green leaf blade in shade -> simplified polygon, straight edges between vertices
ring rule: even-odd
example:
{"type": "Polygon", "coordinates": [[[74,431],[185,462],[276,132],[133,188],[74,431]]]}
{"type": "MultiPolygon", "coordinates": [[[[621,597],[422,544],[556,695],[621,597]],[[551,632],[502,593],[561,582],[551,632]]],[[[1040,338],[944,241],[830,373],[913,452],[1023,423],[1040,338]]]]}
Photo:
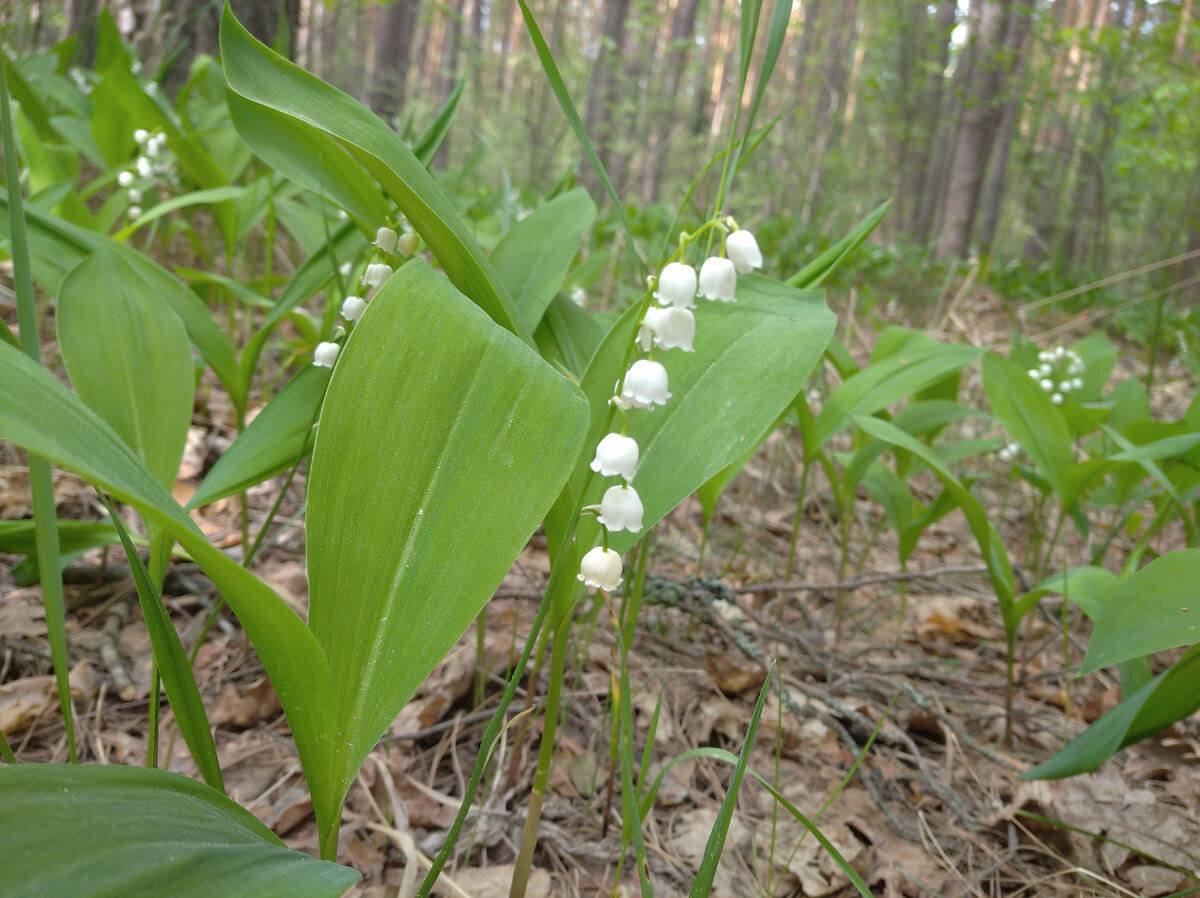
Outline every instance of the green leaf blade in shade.
{"type": "MultiPolygon", "coordinates": [[[[399,136],[365,106],[279,56],[252,37],[225,6],[220,28],[221,54],[229,88],[243,98],[319,130],[336,140],[368,171],[403,212],[432,251],[452,282],[498,323],[532,345],[532,335],[516,311],[515,305],[446,194],[399,136]]],[[[277,149],[298,154],[303,151],[285,146],[277,149]]],[[[330,171],[331,177],[339,177],[340,171],[330,171]]],[[[292,158],[291,165],[305,164],[292,158]]]]}
{"type": "MultiPolygon", "coordinates": [[[[105,250],[116,254],[144,284],[146,290],[170,306],[182,320],[192,344],[226,387],[236,407],[243,407],[245,399],[233,346],[202,300],[170,272],[144,254],[107,236],[79,227],[34,207],[25,207],[35,279],[48,293],[57,294],[66,275],[91,254],[105,250]]],[[[0,235],[8,236],[7,200],[0,194],[0,235]]]]}
{"type": "Polygon", "coordinates": [[[191,420],[195,380],[189,340],[184,326],[173,310],[117,255],[102,251],[83,262],[65,278],[58,297],[58,331],[64,364],[76,391],[137,454],[165,487],[174,484],[191,420]]]}
{"type": "MultiPolygon", "coordinates": [[[[747,446],[755,445],[790,404],[821,357],[837,321],[818,293],[802,292],[759,276],[739,276],[737,303],[706,303],[696,310],[697,330],[694,353],[672,351],[658,357],[668,370],[671,398],[665,407],[629,412],[627,433],[639,442],[640,456],[634,484],[644,505],[644,531],[651,527],[690,494],[741,456],[747,446]]],[[[586,446],[592,450],[603,436],[614,385],[623,373],[623,359],[638,319],[638,307],[631,307],[611,330],[595,354],[582,382],[591,403],[592,419],[586,446]]],[[[579,545],[582,552],[599,543],[600,525],[589,516],[578,521],[579,545]]],[[[591,455],[586,455],[572,478],[571,491],[578,498],[589,478],[591,455]]],[[[622,554],[642,536],[623,530],[609,535],[609,546],[622,554]]],[[[593,477],[583,504],[597,504],[608,484],[593,477]]],[[[562,516],[556,511],[557,525],[547,524],[553,542],[562,537],[562,516]]]]}
{"type": "Polygon", "coordinates": [[[1119,750],[1158,732],[1200,710],[1200,644],[1184,654],[1174,665],[1128,696],[1048,760],[1022,774],[1021,779],[1058,779],[1096,770],[1119,750]]]}
{"type": "Polygon", "coordinates": [[[331,712],[328,663],[312,634],[292,609],[261,580],[210,544],[164,486],[112,429],[58,380],[18,350],[0,342],[0,383],[19,385],[19,389],[0,390],[0,437],[73,471],[139,511],[143,516],[167,530],[201,567],[222,592],[251,639],[278,694],[292,730],[319,820],[338,809],[341,796],[333,797],[327,770],[331,712]]]}
{"type": "Polygon", "coordinates": [[[364,223],[384,222],[391,211],[377,184],[358,164],[341,144],[324,132],[281,112],[251,101],[232,91],[227,95],[230,114],[237,132],[255,154],[271,163],[281,174],[302,186],[333,201],[364,223]]]}
{"type": "Polygon", "coordinates": [[[578,188],[559,196],[540,206],[523,219],[515,223],[498,244],[491,257],[493,267],[513,298],[519,312],[531,329],[536,329],[548,305],[562,285],[583,236],[596,216],[596,207],[584,189],[578,188]]]}
{"type": "Polygon", "coordinates": [[[891,199],[880,205],[860,221],[853,230],[787,280],[788,284],[795,287],[814,289],[866,240],[878,225],[890,207],[891,199]]]}
{"type": "Polygon", "coordinates": [[[459,80],[441,107],[434,120],[422,136],[418,138],[413,146],[413,153],[422,164],[428,168],[448,134],[459,106],[468,79],[465,74],[459,80]]]}
{"type": "Polygon", "coordinates": [[[1106,603],[1096,622],[1081,673],[1089,673],[1109,665],[1176,647],[1200,642],[1200,549],[1182,549],[1161,556],[1120,583],[1106,603]]]}
{"type": "Polygon", "coordinates": [[[100,494],[120,537],[132,573],[153,651],[154,660],[182,735],[206,783],[214,789],[224,792],[223,781],[208,718],[185,650],[163,602],[161,589],[155,587],[122,520],[105,497],[100,494]]]}
{"type": "Polygon", "coordinates": [[[208,473],[189,502],[187,507],[200,507],[258,484],[293,465],[311,443],[313,425],[331,373],[330,369],[310,364],[295,375],[237,437],[208,473]]]}
{"type": "Polygon", "coordinates": [[[529,348],[495,323],[423,261],[403,266],[376,295],[340,354],[324,402],[310,469],[307,513],[310,627],[330,661],[336,706],[333,774],[343,795],[368,752],[423,679],[475,618],[562,487],[581,449],[587,406],[577,389],[529,348]]]}
{"type": "Polygon", "coordinates": [[[1068,484],[1067,471],[1072,465],[1071,436],[1061,416],[1046,393],[1027,373],[1014,363],[990,352],[983,360],[982,368],[984,388],[991,410],[1055,489],[1064,507],[1072,505],[1077,494],[1068,484]]]}
{"type": "Polygon", "coordinates": [[[6,898],[58,895],[87,896],[145,896],[257,898],[302,896],[336,898],[361,877],[356,871],[291,850],[250,812],[207,785],[167,771],[127,766],[25,764],[0,768],[0,861],[6,898]]]}

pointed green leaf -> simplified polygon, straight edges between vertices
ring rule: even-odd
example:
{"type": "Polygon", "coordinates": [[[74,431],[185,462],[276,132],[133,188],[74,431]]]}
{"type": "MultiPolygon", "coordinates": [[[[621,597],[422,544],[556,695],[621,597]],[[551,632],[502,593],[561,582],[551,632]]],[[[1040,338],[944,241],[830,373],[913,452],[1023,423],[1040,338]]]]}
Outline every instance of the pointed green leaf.
{"type": "Polygon", "coordinates": [[[1096,623],[1082,670],[1086,673],[1133,658],[1176,647],[1200,642],[1200,549],[1183,549],[1163,555],[1118,584],[1096,623]]]}
{"type": "MultiPolygon", "coordinates": [[[[221,55],[230,89],[246,99],[322,131],[339,142],[383,187],[433,252],[453,283],[496,321],[531,344],[531,332],[518,315],[514,303],[444,192],[400,137],[366,107],[284,59],[253,38],[234,17],[226,5],[220,28],[221,55]]],[[[329,175],[336,177],[341,173],[334,169],[329,175]]]]}
{"type": "Polygon", "coordinates": [[[131,570],[153,651],[153,655],[182,735],[206,783],[214,789],[224,791],[223,781],[208,718],[186,652],[163,603],[161,589],[154,585],[123,521],[101,492],[101,497],[118,532],[131,570]]]}
{"type": "Polygon", "coordinates": [[[64,363],[76,391],[139,456],[162,483],[169,487],[175,480],[191,420],[194,389],[194,368],[187,334],[178,316],[123,259],[105,250],[86,260],[68,275],[59,291],[58,330],[64,363]]]}
{"type": "Polygon", "coordinates": [[[584,234],[595,218],[597,208],[585,190],[577,188],[542,205],[514,225],[504,236],[492,254],[491,261],[498,275],[514,299],[519,313],[531,328],[536,328],[551,300],[561,287],[584,234]]]}
{"type": "Polygon", "coordinates": [[[289,606],[257,577],[211,545],[158,479],[108,425],[54,377],[15,348],[0,343],[0,383],[19,386],[0,391],[0,439],[6,439],[81,475],[117,498],[134,506],[142,515],[165,529],[185,548],[220,589],[250,636],[281,700],[293,732],[315,806],[336,807],[341,796],[332,799],[327,762],[330,705],[328,664],[316,640],[289,606]]]}
{"type": "Polygon", "coordinates": [[[58,895],[87,896],[171,896],[175,898],[207,898],[214,895],[245,898],[336,897],[360,878],[356,871],[288,849],[278,837],[249,812],[211,787],[176,774],[142,767],[24,764],[0,768],[0,861],[6,898],[58,895]]]}
{"type": "Polygon", "coordinates": [[[309,365],[298,373],[262,410],[230,446],[208,473],[189,502],[189,507],[199,507],[258,484],[292,466],[311,443],[313,425],[330,376],[330,369],[309,365]]]}
{"type": "Polygon", "coordinates": [[[329,658],[336,704],[332,767],[340,797],[388,723],[479,612],[550,505],[574,465],[586,423],[586,405],[578,390],[520,341],[494,323],[430,266],[415,260],[402,267],[374,297],[338,359],[323,407],[311,464],[307,520],[311,629],[329,658]]]}

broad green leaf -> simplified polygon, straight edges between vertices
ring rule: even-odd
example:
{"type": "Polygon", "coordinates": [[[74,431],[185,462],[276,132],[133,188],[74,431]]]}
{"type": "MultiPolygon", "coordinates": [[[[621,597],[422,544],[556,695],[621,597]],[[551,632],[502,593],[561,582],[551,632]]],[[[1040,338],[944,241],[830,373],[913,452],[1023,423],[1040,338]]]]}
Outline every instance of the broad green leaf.
{"type": "Polygon", "coordinates": [[[1174,665],[1130,695],[1047,761],[1023,773],[1021,779],[1053,779],[1076,775],[1097,769],[1119,750],[1156,733],[1200,709],[1200,646],[1194,646],[1174,665]]]}
{"type": "Polygon", "coordinates": [[[51,895],[92,896],[144,896],[256,898],[304,896],[336,898],[360,878],[356,871],[291,850],[255,816],[215,789],[175,773],[141,767],[91,765],[23,764],[0,767],[0,861],[6,898],[38,898],[51,895]]]}
{"type": "Polygon", "coordinates": [[[131,570],[153,651],[154,660],[182,735],[206,783],[214,789],[224,791],[223,781],[208,718],[185,650],[163,602],[161,588],[152,583],[149,573],[138,552],[123,521],[101,492],[101,497],[119,534],[131,570]]]}
{"type": "Polygon", "coordinates": [[[1055,594],[1064,595],[1079,607],[1093,621],[1098,620],[1118,584],[1116,575],[1105,569],[1093,566],[1081,566],[1054,574],[1018,600],[1016,607],[1018,616],[1022,617],[1046,595],[1055,594]]]}
{"type": "Polygon", "coordinates": [[[383,187],[433,252],[453,283],[496,321],[531,344],[531,331],[522,321],[510,297],[446,195],[400,137],[366,107],[279,56],[253,38],[234,17],[226,5],[220,29],[222,59],[230,89],[246,99],[322,131],[339,142],[383,187]]]}
{"type": "Polygon", "coordinates": [[[58,331],[64,362],[76,392],[136,452],[162,484],[169,487],[175,480],[190,425],[195,385],[194,370],[187,334],[178,316],[121,257],[103,250],[82,263],[63,281],[58,300],[58,331]]]}
{"type": "MultiPolygon", "coordinates": [[[[837,322],[818,293],[800,291],[761,277],[739,276],[737,303],[704,303],[697,311],[696,352],[671,351],[660,357],[668,372],[672,397],[664,408],[629,411],[627,433],[639,442],[640,458],[634,483],[644,506],[643,533],[694,491],[744,454],[745,449],[758,443],[793,400],[823,352],[837,322]]],[[[610,483],[592,475],[589,466],[594,448],[614,423],[608,399],[625,369],[641,309],[629,307],[598,348],[581,384],[591,403],[591,421],[584,454],[546,524],[553,556],[567,535],[573,506],[597,504],[610,483]]],[[[600,525],[592,516],[579,519],[576,540],[564,565],[575,570],[581,554],[600,542],[600,525]]],[[[623,554],[643,535],[624,530],[608,535],[608,546],[623,554]]],[[[558,615],[565,614],[579,584],[562,577],[556,601],[558,615]]]]}
{"type": "Polygon", "coordinates": [[[265,160],[287,178],[320,195],[329,198],[367,226],[385,221],[391,212],[377,184],[362,168],[339,142],[324,132],[288,115],[249,100],[230,90],[227,100],[234,125],[242,138],[254,153],[265,160]]]}
{"type": "Polygon", "coordinates": [[[1073,462],[1070,434],[1061,416],[1049,397],[1029,375],[1017,365],[995,354],[987,354],[982,365],[984,389],[993,413],[1032,460],[1056,491],[1064,507],[1071,506],[1078,494],[1067,486],[1066,472],[1073,462]]]}
{"type": "Polygon", "coordinates": [[[513,298],[519,312],[531,329],[536,329],[548,305],[561,286],[584,234],[595,218],[596,208],[586,191],[579,187],[540,206],[508,231],[492,253],[491,262],[501,280],[513,298]]]}
{"type": "Polygon", "coordinates": [[[579,391],[524,344],[496,324],[426,263],[412,260],[382,287],[353,331],[338,360],[323,405],[310,470],[307,522],[311,629],[329,659],[335,701],[332,775],[339,801],[381,733],[482,608],[563,485],[579,453],[588,412],[579,391]]]}
{"type": "MultiPolygon", "coordinates": [[[[147,256],[102,234],[86,230],[33,207],[25,207],[25,214],[33,257],[35,278],[48,293],[57,294],[66,275],[87,257],[102,250],[111,250],[129,267],[132,276],[143,282],[138,288],[159,297],[173,309],[183,322],[192,343],[229,391],[232,400],[237,407],[244,403],[245,391],[240,386],[236,359],[232,345],[203,302],[172,274],[147,256]]],[[[6,199],[0,196],[0,234],[8,236],[8,212],[6,199]]]]}
{"type": "Polygon", "coordinates": [[[864,242],[877,226],[891,206],[891,199],[883,203],[861,220],[852,231],[787,280],[787,284],[800,288],[815,288],[864,242]]]}
{"type": "Polygon", "coordinates": [[[311,446],[313,427],[331,372],[326,368],[309,365],[292,378],[234,441],[208,473],[189,502],[187,507],[199,507],[258,484],[292,466],[311,446]]]}
{"type": "Polygon", "coordinates": [[[846,422],[848,417],[872,415],[973,362],[983,351],[975,347],[935,343],[915,343],[912,349],[889,357],[849,377],[828,397],[816,419],[817,446],[805,447],[806,453],[814,452],[826,443],[846,422]]]}
{"type": "Polygon", "coordinates": [[[158,479],[104,421],[54,377],[14,347],[0,343],[0,382],[20,387],[0,391],[0,437],[74,471],[117,498],[134,506],[144,517],[167,530],[197,562],[222,592],[253,642],[279,696],[293,732],[315,805],[327,804],[330,791],[327,756],[330,727],[329,669],[322,651],[302,621],[281,598],[254,575],[211,545],[158,479]]]}
{"type": "Polygon", "coordinates": [[[1159,557],[1118,585],[1096,623],[1081,673],[1088,673],[1109,665],[1179,646],[1200,643],[1200,549],[1181,549],[1159,557]]]}

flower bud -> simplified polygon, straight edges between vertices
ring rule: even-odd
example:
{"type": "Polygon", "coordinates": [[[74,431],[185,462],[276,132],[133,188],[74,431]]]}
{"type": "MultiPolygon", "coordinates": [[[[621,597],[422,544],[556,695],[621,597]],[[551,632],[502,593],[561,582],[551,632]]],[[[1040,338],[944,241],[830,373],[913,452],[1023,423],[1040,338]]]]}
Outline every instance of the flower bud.
{"type": "Polygon", "coordinates": [[[626,374],[620,398],[634,408],[650,408],[655,405],[665,405],[671,395],[668,391],[668,378],[666,370],[660,363],[644,359],[640,359],[634,362],[626,374]]]}
{"type": "Polygon", "coordinates": [[[1064,395],[1058,392],[1054,392],[1050,397],[1051,402],[1055,405],[1062,405],[1064,401],[1064,395]]]}
{"type": "Polygon", "coordinates": [[[127,216],[132,220],[139,218],[143,213],[143,209],[137,205],[130,205],[126,211],[127,216]]]}
{"type": "Polygon", "coordinates": [[[129,188],[127,195],[128,200],[133,204],[140,204],[143,197],[141,191],[135,188],[129,188]]]}
{"type": "Polygon", "coordinates": [[[655,295],[663,305],[672,305],[682,308],[690,308],[694,306],[697,287],[697,278],[695,270],[691,266],[677,262],[673,262],[665,266],[659,276],[655,295]]]}
{"type": "Polygon", "coordinates": [[[726,252],[738,273],[747,273],[763,266],[763,258],[755,238],[751,232],[744,230],[738,230],[728,235],[725,242],[726,252]]]}
{"type": "Polygon", "coordinates": [[[366,301],[361,298],[354,296],[345,298],[341,311],[341,315],[345,320],[355,322],[359,320],[367,306],[366,301]]]}
{"type": "Polygon", "coordinates": [[[710,257],[702,264],[699,276],[699,285],[700,293],[707,299],[728,302],[735,302],[736,274],[735,264],[727,258],[715,257],[710,257]]]}
{"type": "Polygon", "coordinates": [[[117,180],[118,184],[122,187],[129,187],[134,183],[135,179],[133,172],[127,170],[119,173],[117,180]]]}
{"type": "Polygon", "coordinates": [[[134,131],[133,136],[136,144],[140,146],[146,143],[150,136],[150,131],[140,128],[134,131]]]}
{"type": "Polygon", "coordinates": [[[373,245],[383,252],[389,254],[393,253],[397,246],[398,238],[396,231],[388,227],[380,227],[377,232],[373,245]]]}
{"type": "Polygon", "coordinates": [[[138,174],[144,178],[150,178],[153,174],[153,166],[151,160],[146,156],[139,156],[135,163],[138,174]]]}
{"type": "Polygon", "coordinates": [[[597,546],[586,553],[581,562],[581,572],[576,576],[588,586],[608,591],[618,588],[622,581],[622,561],[620,555],[613,550],[597,546]]]}
{"type": "Polygon", "coordinates": [[[618,485],[609,488],[602,497],[598,519],[601,524],[612,533],[625,529],[635,533],[641,530],[644,512],[642,503],[635,489],[625,485],[618,485]]]}
{"type": "Polygon", "coordinates": [[[628,482],[633,479],[639,456],[639,447],[635,439],[616,433],[609,433],[598,444],[594,460],[589,464],[592,470],[604,476],[621,476],[628,482]]]}
{"type": "Polygon", "coordinates": [[[404,256],[412,256],[418,249],[420,240],[417,234],[412,232],[407,232],[400,236],[398,240],[397,252],[404,256]]]}
{"type": "Polygon", "coordinates": [[[393,274],[393,270],[389,265],[382,263],[372,263],[367,266],[362,278],[362,283],[377,288],[382,286],[393,274]]]}
{"type": "Polygon", "coordinates": [[[315,350],[313,363],[315,366],[332,368],[338,356],[340,348],[337,343],[329,342],[320,342],[315,350]]]}

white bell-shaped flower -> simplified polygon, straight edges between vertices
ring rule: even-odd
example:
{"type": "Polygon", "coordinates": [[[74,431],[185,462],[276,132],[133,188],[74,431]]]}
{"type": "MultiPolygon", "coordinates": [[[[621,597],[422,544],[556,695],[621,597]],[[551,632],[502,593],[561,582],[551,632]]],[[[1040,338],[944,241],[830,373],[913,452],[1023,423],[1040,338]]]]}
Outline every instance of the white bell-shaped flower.
{"type": "Polygon", "coordinates": [[[398,240],[397,250],[401,255],[410,256],[416,252],[419,246],[420,239],[416,233],[412,232],[407,232],[400,236],[398,240]]]}
{"type": "Polygon", "coordinates": [[[621,575],[623,570],[621,556],[613,550],[597,546],[586,553],[581,562],[581,570],[577,577],[588,586],[608,591],[612,591],[619,587],[622,581],[621,575]]]}
{"type": "Polygon", "coordinates": [[[133,136],[136,144],[140,146],[146,143],[150,136],[150,131],[140,128],[135,130],[133,136]]]}
{"type": "Polygon", "coordinates": [[[389,254],[393,252],[397,246],[398,236],[394,229],[387,227],[380,227],[377,232],[373,245],[383,252],[389,254]]]}
{"type": "Polygon", "coordinates": [[[671,395],[668,391],[668,376],[666,370],[660,363],[640,358],[632,364],[625,377],[620,399],[633,408],[650,408],[656,405],[665,405],[671,395]]]}
{"type": "Polygon", "coordinates": [[[725,243],[726,254],[738,273],[747,273],[755,269],[761,268],[763,264],[763,257],[753,233],[746,230],[739,230],[727,235],[725,243]]]}
{"type": "Polygon", "coordinates": [[[142,202],[143,196],[141,191],[135,188],[130,188],[127,193],[128,200],[133,204],[139,204],[142,202]]]}
{"type": "Polygon", "coordinates": [[[315,350],[313,363],[315,366],[332,368],[338,356],[340,348],[337,343],[329,342],[320,342],[315,350]]]}
{"type": "Polygon", "coordinates": [[[701,295],[708,299],[729,302],[736,301],[735,293],[737,272],[734,264],[729,258],[710,257],[702,264],[699,275],[699,288],[701,295]]]}
{"type": "Polygon", "coordinates": [[[142,178],[150,178],[154,173],[153,165],[150,159],[146,156],[139,156],[136,161],[135,165],[138,173],[142,178]]]}
{"type": "Polygon", "coordinates": [[[393,273],[393,269],[388,265],[383,263],[372,263],[367,266],[362,278],[362,283],[376,288],[380,287],[390,278],[393,273]]]}
{"type": "Polygon", "coordinates": [[[664,349],[678,348],[692,353],[695,333],[695,320],[693,312],[689,309],[673,307],[665,310],[659,325],[659,329],[655,339],[659,346],[664,349]]]}
{"type": "Polygon", "coordinates": [[[633,479],[639,456],[639,447],[635,439],[616,433],[609,433],[597,445],[595,457],[589,467],[603,476],[621,476],[628,482],[633,479]]]}
{"type": "Polygon", "coordinates": [[[612,533],[625,529],[635,533],[641,531],[644,511],[642,503],[635,489],[626,485],[618,485],[609,488],[602,497],[598,519],[601,524],[612,533]]]}
{"type": "Polygon", "coordinates": [[[662,318],[665,310],[656,306],[651,306],[646,312],[640,325],[637,338],[642,350],[648,352],[653,344],[661,326],[662,318]]]}
{"type": "Polygon", "coordinates": [[[1082,389],[1084,385],[1084,380],[1080,377],[1073,377],[1071,383],[1072,389],[1077,391],[1082,389]]]}
{"type": "Polygon", "coordinates": [[[360,319],[367,306],[366,301],[356,296],[346,297],[343,303],[341,311],[341,315],[345,320],[355,322],[360,319]]]}
{"type": "Polygon", "coordinates": [[[655,295],[663,305],[673,305],[680,308],[690,308],[694,306],[697,287],[697,274],[691,266],[677,262],[672,262],[665,266],[658,278],[655,295]]]}
{"type": "Polygon", "coordinates": [[[119,173],[117,179],[118,184],[122,187],[129,187],[134,183],[135,179],[133,172],[126,170],[119,173]]]}
{"type": "Polygon", "coordinates": [[[1044,392],[1052,392],[1054,388],[1054,383],[1050,378],[1046,377],[1040,381],[1040,386],[1044,392]]]}
{"type": "Polygon", "coordinates": [[[135,204],[128,207],[126,214],[132,220],[140,218],[143,213],[143,209],[138,205],[135,204]]]}
{"type": "Polygon", "coordinates": [[[1051,402],[1055,405],[1062,405],[1064,401],[1064,395],[1058,392],[1053,392],[1050,397],[1051,402]]]}

